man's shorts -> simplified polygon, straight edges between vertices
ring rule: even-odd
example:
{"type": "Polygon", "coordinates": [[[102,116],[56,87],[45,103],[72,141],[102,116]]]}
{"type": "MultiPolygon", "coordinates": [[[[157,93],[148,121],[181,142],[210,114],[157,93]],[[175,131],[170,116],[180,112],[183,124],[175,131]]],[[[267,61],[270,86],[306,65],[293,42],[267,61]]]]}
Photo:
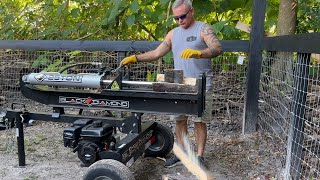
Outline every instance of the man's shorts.
{"type": "Polygon", "coordinates": [[[193,121],[193,122],[197,122],[208,123],[212,120],[213,100],[213,88],[212,88],[206,92],[205,103],[205,109],[202,117],[193,116],[185,115],[172,115],[171,118],[176,121],[187,120],[189,119],[193,121]]]}

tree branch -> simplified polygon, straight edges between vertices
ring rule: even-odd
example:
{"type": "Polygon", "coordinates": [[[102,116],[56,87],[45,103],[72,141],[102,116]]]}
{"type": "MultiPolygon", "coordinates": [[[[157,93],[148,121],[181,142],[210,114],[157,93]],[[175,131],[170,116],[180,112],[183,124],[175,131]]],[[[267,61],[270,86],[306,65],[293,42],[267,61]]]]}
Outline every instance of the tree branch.
{"type": "Polygon", "coordinates": [[[96,31],[92,33],[86,35],[75,40],[81,40],[96,34],[102,30],[101,28],[96,31]]]}
{"type": "MultiPolygon", "coordinates": [[[[166,20],[167,22],[170,16],[171,7],[172,1],[170,0],[168,6],[167,10],[167,14],[165,15],[167,15],[166,20]]],[[[166,31],[165,35],[166,34],[169,32],[169,28],[167,26],[166,31]]]]}
{"type": "Polygon", "coordinates": [[[146,31],[155,41],[158,41],[158,38],[154,35],[153,34],[147,27],[143,25],[139,22],[138,23],[139,27],[146,31]]]}

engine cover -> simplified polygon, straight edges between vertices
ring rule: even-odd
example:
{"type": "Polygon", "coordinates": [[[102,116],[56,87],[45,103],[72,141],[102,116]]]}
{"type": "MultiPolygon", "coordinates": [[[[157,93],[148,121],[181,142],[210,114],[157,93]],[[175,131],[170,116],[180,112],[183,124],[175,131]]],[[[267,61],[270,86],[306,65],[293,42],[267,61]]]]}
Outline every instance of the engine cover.
{"type": "Polygon", "coordinates": [[[83,127],[93,122],[89,119],[79,119],[75,121],[71,127],[69,127],[65,128],[63,134],[64,146],[67,147],[74,148],[77,146],[80,136],[81,131],[83,127]]]}
{"type": "Polygon", "coordinates": [[[86,126],[82,128],[81,132],[81,136],[83,140],[85,140],[94,142],[99,143],[111,136],[113,132],[113,128],[112,126],[108,124],[98,120],[99,121],[94,121],[93,123],[86,126]]]}

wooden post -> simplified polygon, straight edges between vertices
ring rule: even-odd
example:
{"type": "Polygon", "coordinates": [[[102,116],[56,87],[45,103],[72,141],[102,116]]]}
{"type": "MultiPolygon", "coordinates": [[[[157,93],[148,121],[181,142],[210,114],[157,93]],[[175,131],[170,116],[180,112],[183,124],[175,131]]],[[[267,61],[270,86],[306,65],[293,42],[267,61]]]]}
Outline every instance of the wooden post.
{"type": "Polygon", "coordinates": [[[247,79],[246,86],[247,86],[245,94],[246,99],[245,104],[244,112],[243,125],[242,133],[244,134],[248,133],[252,133],[256,131],[258,119],[258,109],[259,87],[260,77],[261,73],[262,55],[262,49],[264,37],[264,24],[266,8],[266,0],[255,0],[253,6],[252,28],[250,36],[249,55],[249,61],[246,81],[247,79]]]}

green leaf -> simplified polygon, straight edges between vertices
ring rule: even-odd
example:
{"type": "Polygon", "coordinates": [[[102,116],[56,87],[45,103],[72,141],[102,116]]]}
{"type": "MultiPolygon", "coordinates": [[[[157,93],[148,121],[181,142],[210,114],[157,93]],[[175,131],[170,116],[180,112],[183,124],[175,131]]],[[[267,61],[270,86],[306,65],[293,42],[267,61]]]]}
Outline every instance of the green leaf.
{"type": "Polygon", "coordinates": [[[236,32],[235,28],[233,26],[227,25],[226,26],[225,25],[222,31],[222,32],[225,36],[232,37],[232,34],[233,36],[236,32]]]}
{"type": "Polygon", "coordinates": [[[174,23],[173,18],[168,18],[165,23],[165,27],[170,28],[173,26],[173,21],[174,23]]]}
{"type": "Polygon", "coordinates": [[[105,28],[106,30],[108,23],[108,18],[103,18],[100,23],[100,24],[104,30],[105,28]]]}
{"type": "Polygon", "coordinates": [[[118,8],[117,10],[113,9],[110,14],[108,18],[108,22],[112,22],[117,15],[118,11],[118,8]]]}
{"type": "Polygon", "coordinates": [[[126,20],[126,24],[129,26],[132,26],[134,24],[135,20],[135,15],[131,15],[129,16],[128,16],[126,20]]]}
{"type": "Polygon", "coordinates": [[[59,70],[59,66],[61,66],[63,59],[58,59],[54,61],[54,63],[49,65],[44,71],[49,72],[57,72],[59,70]]]}
{"type": "Polygon", "coordinates": [[[160,3],[158,3],[162,6],[166,5],[170,0],[160,0],[160,3]]]}
{"type": "Polygon", "coordinates": [[[5,8],[2,6],[0,6],[0,14],[5,13],[5,8]]]}
{"type": "Polygon", "coordinates": [[[312,77],[317,77],[317,73],[318,73],[317,69],[319,69],[315,66],[313,66],[311,65],[309,69],[309,75],[312,77]]]}
{"type": "Polygon", "coordinates": [[[56,12],[56,16],[58,17],[62,16],[65,5],[63,4],[60,5],[59,4],[56,12]]]}
{"type": "Polygon", "coordinates": [[[152,77],[152,82],[155,82],[156,81],[157,73],[155,71],[153,74],[152,72],[152,76],[151,79],[152,77]]]}
{"type": "Polygon", "coordinates": [[[226,1],[222,1],[221,6],[224,10],[235,10],[235,9],[243,7],[245,4],[246,6],[246,0],[230,0],[226,1]]]}
{"type": "Polygon", "coordinates": [[[147,74],[147,81],[151,81],[151,73],[148,69],[147,74]]]}
{"type": "Polygon", "coordinates": [[[65,39],[69,39],[72,32],[72,29],[68,29],[63,32],[62,33],[62,38],[65,39]]]}
{"type": "Polygon", "coordinates": [[[151,12],[149,8],[147,7],[145,7],[142,11],[143,13],[149,15],[151,12]]]}
{"type": "Polygon", "coordinates": [[[216,23],[212,25],[212,27],[215,33],[217,34],[222,31],[223,27],[224,29],[225,22],[223,21],[216,23]]]}
{"type": "Polygon", "coordinates": [[[40,65],[39,61],[33,61],[32,66],[32,68],[36,68],[36,67],[40,66],[40,65]]]}
{"type": "Polygon", "coordinates": [[[163,60],[165,63],[165,64],[169,65],[173,65],[173,54],[171,50],[170,52],[166,54],[163,58],[163,60]]]}
{"type": "Polygon", "coordinates": [[[222,69],[224,72],[228,72],[229,70],[229,65],[228,64],[224,64],[222,65],[222,69]]]}
{"type": "Polygon", "coordinates": [[[120,6],[121,4],[121,0],[117,0],[115,1],[114,2],[114,7],[113,7],[109,16],[108,21],[109,22],[113,21],[116,16],[118,15],[120,6]]]}
{"type": "Polygon", "coordinates": [[[4,22],[8,22],[14,20],[14,16],[11,14],[9,14],[5,16],[4,21],[4,22]]]}
{"type": "Polygon", "coordinates": [[[47,57],[43,57],[41,61],[40,60],[40,65],[47,65],[49,63],[49,59],[47,57]]]}
{"type": "Polygon", "coordinates": [[[152,13],[149,15],[149,18],[154,22],[158,22],[158,20],[159,16],[163,14],[164,13],[160,11],[156,11],[152,13]]]}
{"type": "Polygon", "coordinates": [[[147,73],[147,81],[152,82],[156,81],[157,73],[156,72],[150,73],[152,72],[148,70],[147,73]]]}
{"type": "Polygon", "coordinates": [[[38,56],[38,58],[34,61],[33,62],[32,67],[36,68],[34,67],[40,67],[38,66],[44,65],[44,66],[48,64],[49,63],[49,59],[47,58],[47,54],[45,54],[38,56]]]}
{"type": "Polygon", "coordinates": [[[77,18],[79,14],[80,10],[79,8],[76,8],[71,10],[71,15],[73,18],[77,18]]]}
{"type": "Polygon", "coordinates": [[[139,5],[138,0],[134,0],[134,2],[130,5],[130,9],[135,13],[138,13],[139,9],[139,5]]]}
{"type": "Polygon", "coordinates": [[[67,53],[70,57],[70,59],[72,59],[76,57],[76,55],[80,54],[82,51],[78,50],[73,50],[75,51],[70,51],[72,52],[67,53]]]}
{"type": "Polygon", "coordinates": [[[158,17],[158,21],[160,22],[166,19],[166,15],[164,14],[160,14],[158,17]]]}
{"type": "Polygon", "coordinates": [[[230,2],[230,4],[229,5],[231,10],[234,10],[238,8],[243,7],[244,4],[245,6],[246,1],[244,0],[229,0],[230,2]]]}

